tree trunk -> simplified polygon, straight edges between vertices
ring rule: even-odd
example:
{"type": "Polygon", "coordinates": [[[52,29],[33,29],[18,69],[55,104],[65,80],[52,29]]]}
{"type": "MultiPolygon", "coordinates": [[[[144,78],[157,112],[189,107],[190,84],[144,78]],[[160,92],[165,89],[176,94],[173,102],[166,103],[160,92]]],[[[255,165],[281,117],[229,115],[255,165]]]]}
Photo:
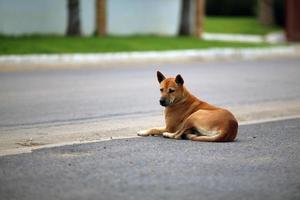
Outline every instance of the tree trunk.
{"type": "Polygon", "coordinates": [[[200,38],[201,38],[203,30],[204,30],[203,25],[204,18],[205,14],[204,15],[205,9],[205,0],[195,0],[196,2],[196,8],[195,19],[196,17],[195,22],[195,36],[199,37],[200,38]]]}
{"type": "Polygon", "coordinates": [[[97,33],[99,36],[103,36],[106,35],[106,0],[97,0],[96,4],[96,13],[97,29],[97,33]]]}
{"type": "Polygon", "coordinates": [[[300,12],[299,14],[300,6],[300,1],[298,0],[290,0],[286,1],[286,25],[285,29],[287,38],[289,41],[300,41],[300,12]]]}
{"type": "Polygon", "coordinates": [[[192,0],[182,0],[181,16],[180,23],[179,35],[189,35],[191,34],[190,29],[190,12],[191,5],[190,7],[191,1],[192,0]]]}
{"type": "Polygon", "coordinates": [[[266,25],[270,25],[274,24],[273,4],[273,0],[259,0],[259,20],[261,24],[266,25]]]}
{"type": "Polygon", "coordinates": [[[67,35],[70,36],[76,36],[81,35],[80,26],[80,15],[79,4],[79,0],[68,0],[68,18],[67,35]]]}

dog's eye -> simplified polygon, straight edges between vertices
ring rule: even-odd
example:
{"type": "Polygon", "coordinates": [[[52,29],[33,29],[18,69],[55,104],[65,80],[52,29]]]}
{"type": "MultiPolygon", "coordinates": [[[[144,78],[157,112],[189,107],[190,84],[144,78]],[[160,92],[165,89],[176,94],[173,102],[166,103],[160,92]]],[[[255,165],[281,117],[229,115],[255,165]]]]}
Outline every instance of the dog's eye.
{"type": "Polygon", "coordinates": [[[169,93],[172,93],[176,91],[172,89],[169,89],[169,93]]]}
{"type": "Polygon", "coordinates": [[[161,88],[160,91],[163,92],[163,88],[161,88]]]}

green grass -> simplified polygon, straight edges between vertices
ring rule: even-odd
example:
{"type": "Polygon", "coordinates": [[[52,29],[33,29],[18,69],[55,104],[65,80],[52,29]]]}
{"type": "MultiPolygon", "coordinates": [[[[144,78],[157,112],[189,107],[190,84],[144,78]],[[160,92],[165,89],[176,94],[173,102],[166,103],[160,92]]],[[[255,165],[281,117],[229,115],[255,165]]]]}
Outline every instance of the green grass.
{"type": "Polygon", "coordinates": [[[205,32],[218,33],[225,33],[246,34],[251,34],[264,35],[268,33],[281,30],[281,28],[277,26],[264,26],[260,24],[259,23],[256,18],[250,17],[225,17],[221,16],[223,17],[206,17],[205,21],[204,22],[204,28],[205,32]]]}
{"type": "Polygon", "coordinates": [[[17,54],[39,54],[43,53],[47,54],[56,53],[94,53],[115,52],[138,51],[146,51],[157,50],[161,51],[166,50],[199,49],[222,47],[256,47],[271,46],[266,44],[244,43],[236,42],[202,41],[194,37],[171,37],[149,36],[116,37],[70,37],[48,36],[35,36],[13,37],[1,37],[0,39],[0,55],[17,54]]]}
{"type": "MultiPolygon", "coordinates": [[[[198,49],[212,48],[221,47],[258,47],[271,46],[267,44],[244,43],[238,42],[204,41],[193,37],[172,37],[150,36],[113,37],[71,37],[49,36],[34,36],[10,37],[0,36],[0,55],[17,54],[39,54],[43,53],[47,54],[56,53],[96,53],[115,52],[138,51],[147,51],[156,50],[160,51],[167,50],[198,49]]],[[[265,27],[260,25],[255,18],[239,17],[207,17],[204,24],[205,32],[224,33],[258,34],[263,35],[270,32],[281,30],[277,27],[265,27]]]]}

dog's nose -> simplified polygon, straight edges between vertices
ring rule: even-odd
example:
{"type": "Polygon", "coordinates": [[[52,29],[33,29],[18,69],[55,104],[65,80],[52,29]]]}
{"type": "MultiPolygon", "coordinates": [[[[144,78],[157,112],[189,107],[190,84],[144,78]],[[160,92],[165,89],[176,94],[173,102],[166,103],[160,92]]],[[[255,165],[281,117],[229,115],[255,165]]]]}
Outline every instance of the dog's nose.
{"type": "Polygon", "coordinates": [[[167,100],[163,98],[161,98],[159,102],[160,102],[160,105],[165,106],[169,105],[168,104],[167,100]]]}

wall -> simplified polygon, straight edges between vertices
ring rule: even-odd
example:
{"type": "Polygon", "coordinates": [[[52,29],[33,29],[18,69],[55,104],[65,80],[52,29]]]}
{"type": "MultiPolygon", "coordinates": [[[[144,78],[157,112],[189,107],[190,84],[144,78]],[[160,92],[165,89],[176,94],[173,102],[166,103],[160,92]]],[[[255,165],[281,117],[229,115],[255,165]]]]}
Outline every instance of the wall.
{"type": "Polygon", "coordinates": [[[178,31],[179,27],[181,0],[107,0],[107,30],[108,34],[119,35],[149,34],[170,35],[176,35],[178,31]]]}
{"type": "Polygon", "coordinates": [[[32,34],[64,34],[66,27],[66,1],[62,0],[4,0],[0,0],[0,33],[3,34],[13,35],[32,34]]]}
{"type": "Polygon", "coordinates": [[[96,27],[96,0],[81,0],[80,5],[80,10],[81,26],[81,30],[83,35],[87,36],[92,35],[95,33],[96,27]]]}
{"type": "MultiPolygon", "coordinates": [[[[108,34],[119,35],[145,34],[176,35],[179,27],[181,0],[107,0],[107,30],[108,34]]],[[[67,0],[0,0],[0,34],[9,35],[53,34],[58,35],[65,35],[67,24],[67,0]]],[[[80,0],[80,6],[81,30],[84,35],[93,35],[96,29],[95,6],[96,0],[80,0]]]]}
{"type": "MultiPolygon", "coordinates": [[[[0,0],[0,34],[9,35],[16,35],[47,34],[64,35],[66,31],[67,23],[67,0],[0,0]]],[[[95,0],[81,0],[80,2],[81,28],[83,35],[90,35],[94,33],[95,29],[95,0]]]]}

